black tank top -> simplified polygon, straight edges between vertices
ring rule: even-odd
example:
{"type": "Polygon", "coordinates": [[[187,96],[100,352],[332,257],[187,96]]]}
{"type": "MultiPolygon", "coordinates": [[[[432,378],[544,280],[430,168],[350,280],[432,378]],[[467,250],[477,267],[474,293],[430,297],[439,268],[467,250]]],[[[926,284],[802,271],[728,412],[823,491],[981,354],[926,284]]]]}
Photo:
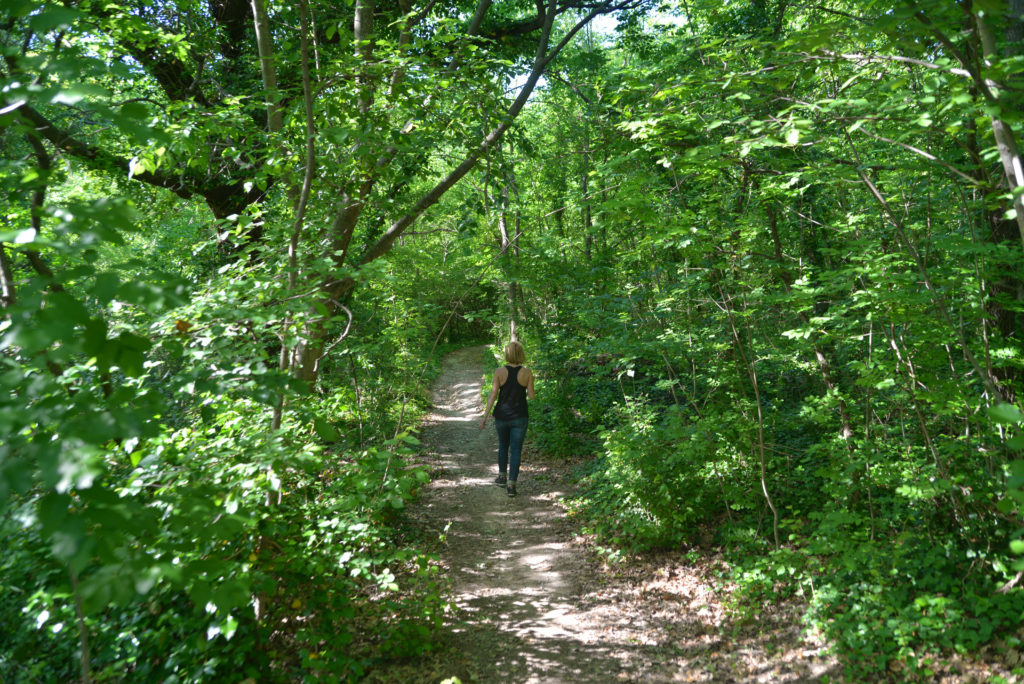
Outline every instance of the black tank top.
{"type": "Polygon", "coordinates": [[[526,388],[517,382],[517,378],[522,366],[505,366],[509,373],[506,382],[499,387],[499,396],[492,414],[496,419],[509,420],[528,416],[526,388]]]}

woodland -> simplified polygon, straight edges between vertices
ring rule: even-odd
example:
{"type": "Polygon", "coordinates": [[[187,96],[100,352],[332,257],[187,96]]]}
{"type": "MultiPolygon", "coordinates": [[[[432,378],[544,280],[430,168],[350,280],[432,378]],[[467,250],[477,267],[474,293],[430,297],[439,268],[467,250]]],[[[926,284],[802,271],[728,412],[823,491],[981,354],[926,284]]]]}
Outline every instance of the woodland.
{"type": "Polygon", "coordinates": [[[530,426],[531,444],[551,457],[581,461],[568,514],[609,556],[720,547],[729,562],[736,611],[798,600],[806,627],[825,636],[851,681],[930,680],[934,661],[988,647],[1020,648],[1024,603],[1024,440],[1020,390],[1024,389],[1024,0],[378,0],[3,0],[0,4],[0,180],[4,193],[0,235],[0,681],[358,681],[386,661],[413,659],[438,647],[448,604],[443,577],[427,546],[405,523],[405,509],[431,475],[416,464],[416,429],[444,351],[520,338],[539,379],[530,426]]]}

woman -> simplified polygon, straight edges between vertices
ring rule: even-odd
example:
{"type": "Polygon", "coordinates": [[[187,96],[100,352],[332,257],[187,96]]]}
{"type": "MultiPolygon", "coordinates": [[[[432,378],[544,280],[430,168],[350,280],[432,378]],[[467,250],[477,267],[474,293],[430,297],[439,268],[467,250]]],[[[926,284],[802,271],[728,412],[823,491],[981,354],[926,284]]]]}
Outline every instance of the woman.
{"type": "Polygon", "coordinates": [[[527,397],[532,400],[535,396],[533,372],[523,366],[525,359],[524,349],[519,342],[513,341],[506,346],[504,353],[507,365],[496,370],[493,377],[492,388],[479,428],[484,428],[492,407],[498,439],[498,475],[494,484],[506,486],[507,496],[516,497],[516,482],[520,466],[522,446],[528,423],[527,397]]]}

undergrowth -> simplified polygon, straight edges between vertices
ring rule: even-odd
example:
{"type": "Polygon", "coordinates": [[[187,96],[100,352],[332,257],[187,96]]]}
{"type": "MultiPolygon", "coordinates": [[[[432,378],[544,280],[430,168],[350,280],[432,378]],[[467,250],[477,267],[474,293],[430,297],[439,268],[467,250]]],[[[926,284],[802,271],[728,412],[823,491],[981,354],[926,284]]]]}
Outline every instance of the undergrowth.
{"type": "MultiPolygon", "coordinates": [[[[772,518],[759,482],[751,430],[740,413],[725,406],[698,416],[656,403],[643,393],[622,396],[603,407],[601,423],[577,419],[572,430],[588,430],[601,444],[575,470],[578,493],[566,501],[568,510],[610,559],[624,553],[687,549],[711,545],[722,549],[731,570],[725,580],[733,588],[728,605],[735,621],[756,620],[766,605],[795,601],[803,607],[805,629],[823,636],[840,659],[848,680],[929,681],[951,656],[968,656],[996,640],[1003,648],[1021,645],[1016,631],[1024,618],[1024,594],[1013,580],[1020,564],[1004,551],[1011,531],[972,527],[957,534],[941,534],[948,513],[939,504],[943,484],[899,489],[906,472],[888,490],[882,486],[886,471],[877,471],[872,500],[848,499],[841,509],[825,512],[819,506],[823,494],[836,498],[852,473],[820,460],[830,448],[847,449],[843,443],[811,442],[815,462],[795,448],[809,446],[805,431],[786,461],[769,463],[767,474],[779,515],[780,547],[772,543],[772,518]]],[[[558,394],[545,388],[543,399],[558,406],[558,394]]],[[[1024,481],[1009,478],[1011,496],[1024,481]]],[[[558,421],[548,420],[546,427],[556,430],[558,421]]],[[[914,467],[928,474],[927,462],[914,467]]],[[[568,440],[565,434],[547,441],[568,440]]]]}

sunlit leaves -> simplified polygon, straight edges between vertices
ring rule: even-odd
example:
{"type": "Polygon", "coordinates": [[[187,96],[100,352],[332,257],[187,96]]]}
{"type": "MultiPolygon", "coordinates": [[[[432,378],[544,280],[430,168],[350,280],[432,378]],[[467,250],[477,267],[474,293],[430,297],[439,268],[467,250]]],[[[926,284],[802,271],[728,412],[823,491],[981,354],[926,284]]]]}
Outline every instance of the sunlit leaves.
{"type": "MultiPolygon", "coordinates": [[[[861,654],[955,643],[975,647],[984,640],[956,627],[962,615],[979,622],[988,635],[1008,624],[1023,600],[1017,591],[993,597],[992,584],[1012,579],[1015,560],[1006,554],[1020,513],[1002,483],[1019,469],[1005,450],[1020,448],[1020,412],[984,387],[983,373],[992,373],[1012,397],[1019,381],[1019,265],[1016,230],[993,236],[1007,202],[985,197],[985,180],[1001,177],[986,116],[1010,116],[1007,106],[986,108],[953,48],[938,43],[908,5],[848,3],[798,9],[788,3],[731,4],[688,2],[688,31],[661,43],[647,35],[620,43],[597,75],[582,67],[571,73],[572,88],[550,106],[552,114],[579,108],[592,116],[575,126],[558,126],[558,146],[570,139],[600,162],[588,177],[594,227],[582,229],[580,180],[540,174],[539,187],[558,187],[568,211],[532,242],[535,268],[548,271],[529,283],[539,291],[535,312],[544,321],[543,350],[559,378],[551,415],[540,417],[545,447],[569,453],[593,451],[602,456],[588,471],[585,493],[574,507],[602,538],[637,547],[692,532],[706,515],[718,531],[716,540],[749,567],[749,578],[776,569],[762,562],[765,507],[759,488],[757,425],[765,430],[766,486],[788,512],[793,543],[808,544],[809,557],[846,577],[825,592],[817,575],[815,616],[857,665],[871,671],[861,654]],[[933,601],[971,565],[983,548],[992,548],[990,570],[961,601],[933,601]],[[859,635],[852,625],[885,614],[888,632],[859,635]],[[866,588],[855,607],[845,598],[849,581],[866,588]],[[729,461],[731,449],[739,453],[723,482],[714,469],[729,461]],[[946,549],[932,553],[929,541],[941,528],[946,549]],[[688,492],[687,501],[665,504],[679,488],[688,492]],[[755,401],[750,368],[757,370],[760,401],[755,401]],[[915,631],[930,610],[928,635],[915,631]],[[969,354],[984,359],[983,371],[967,362],[969,354]],[[686,440],[687,429],[700,434],[702,442],[686,440]]],[[[950,5],[917,3],[963,51],[973,46],[950,5]]],[[[991,73],[1006,74],[1002,57],[991,73]]]]}

